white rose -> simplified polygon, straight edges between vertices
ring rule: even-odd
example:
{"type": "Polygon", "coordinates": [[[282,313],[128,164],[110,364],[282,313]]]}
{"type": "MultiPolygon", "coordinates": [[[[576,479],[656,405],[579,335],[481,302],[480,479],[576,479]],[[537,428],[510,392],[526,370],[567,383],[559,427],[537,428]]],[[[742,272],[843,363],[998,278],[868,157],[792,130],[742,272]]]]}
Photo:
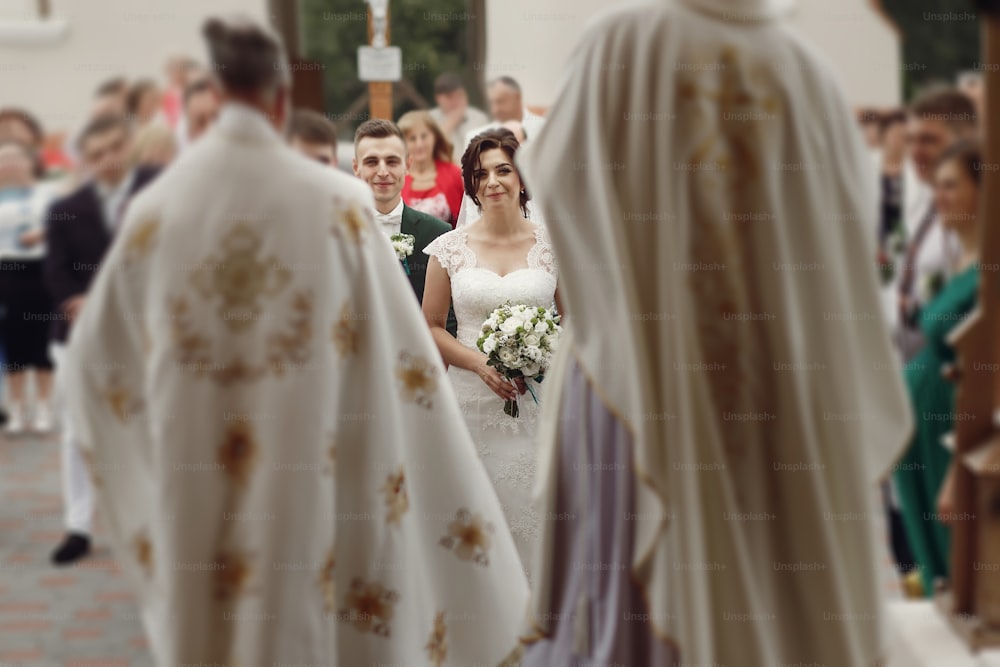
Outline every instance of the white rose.
{"type": "Polygon", "coordinates": [[[535,325],[534,329],[535,333],[540,334],[545,334],[548,330],[548,324],[544,321],[540,321],[535,325]]]}
{"type": "Polygon", "coordinates": [[[516,359],[516,355],[510,350],[505,348],[500,350],[499,355],[500,361],[506,365],[512,363],[516,359]]]}
{"type": "Polygon", "coordinates": [[[540,368],[537,363],[533,363],[527,365],[522,369],[525,376],[531,378],[536,377],[540,372],[540,368]]]}
{"type": "Polygon", "coordinates": [[[492,353],[495,349],[497,345],[496,337],[493,335],[489,335],[486,339],[483,344],[483,351],[488,355],[492,353]]]}
{"type": "Polygon", "coordinates": [[[510,316],[500,326],[500,331],[507,334],[513,334],[516,332],[517,328],[523,325],[523,321],[519,318],[515,316],[510,316]]]}
{"type": "Polygon", "coordinates": [[[532,333],[525,336],[523,339],[524,344],[530,347],[536,347],[539,345],[540,341],[538,336],[532,333]]]}

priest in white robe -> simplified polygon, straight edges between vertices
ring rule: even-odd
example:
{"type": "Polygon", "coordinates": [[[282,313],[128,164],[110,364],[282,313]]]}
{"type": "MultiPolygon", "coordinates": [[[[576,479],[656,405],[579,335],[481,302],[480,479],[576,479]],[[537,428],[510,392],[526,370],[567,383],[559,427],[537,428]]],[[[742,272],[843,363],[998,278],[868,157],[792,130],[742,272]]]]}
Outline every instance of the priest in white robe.
{"type": "Polygon", "coordinates": [[[538,477],[539,511],[549,518],[533,570],[539,574],[534,594],[538,639],[526,654],[525,665],[618,664],[677,664],[767,667],[784,664],[873,666],[883,653],[886,539],[877,489],[908,440],[911,416],[879,302],[873,236],[877,202],[870,161],[843,95],[820,57],[779,23],[783,8],[767,0],[663,0],[609,10],[582,37],[545,126],[518,161],[550,228],[565,287],[567,337],[549,374],[538,477]]]}
{"type": "Polygon", "coordinates": [[[210,20],[204,29],[225,104],[217,125],[134,203],[86,303],[71,342],[69,398],[114,548],[137,594],[156,664],[309,665],[498,665],[517,649],[528,599],[527,585],[498,501],[472,445],[434,344],[395,255],[374,222],[372,194],[364,183],[303,158],[286,146],[279,131],[287,114],[288,70],[278,38],[246,20],[210,20]]]}

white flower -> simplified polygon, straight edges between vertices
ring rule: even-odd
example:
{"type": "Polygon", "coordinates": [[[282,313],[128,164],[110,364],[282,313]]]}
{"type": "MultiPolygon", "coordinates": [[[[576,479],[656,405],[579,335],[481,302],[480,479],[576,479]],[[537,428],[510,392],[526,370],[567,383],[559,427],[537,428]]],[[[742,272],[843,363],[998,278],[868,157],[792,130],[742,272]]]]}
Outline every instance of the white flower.
{"type": "Polygon", "coordinates": [[[483,352],[489,355],[495,350],[497,346],[497,342],[495,334],[490,334],[484,342],[483,347],[483,352]]]}
{"type": "Polygon", "coordinates": [[[548,325],[546,321],[539,321],[534,328],[535,333],[540,334],[545,334],[548,330],[548,325]]]}
{"type": "Polygon", "coordinates": [[[522,370],[523,370],[524,375],[530,378],[533,378],[540,374],[540,366],[536,363],[532,363],[524,366],[522,370]]]}
{"type": "Polygon", "coordinates": [[[499,326],[501,332],[511,335],[515,333],[518,327],[523,326],[523,321],[516,316],[510,316],[499,326]]]}
{"type": "Polygon", "coordinates": [[[523,339],[524,344],[530,347],[536,347],[539,345],[540,341],[539,337],[534,334],[527,334],[523,339]]]}
{"type": "Polygon", "coordinates": [[[500,361],[506,365],[510,364],[517,358],[515,354],[507,348],[500,349],[499,355],[500,361]]]}
{"type": "Polygon", "coordinates": [[[415,241],[415,236],[408,234],[395,234],[390,237],[391,243],[398,259],[401,261],[413,253],[415,241]]]}

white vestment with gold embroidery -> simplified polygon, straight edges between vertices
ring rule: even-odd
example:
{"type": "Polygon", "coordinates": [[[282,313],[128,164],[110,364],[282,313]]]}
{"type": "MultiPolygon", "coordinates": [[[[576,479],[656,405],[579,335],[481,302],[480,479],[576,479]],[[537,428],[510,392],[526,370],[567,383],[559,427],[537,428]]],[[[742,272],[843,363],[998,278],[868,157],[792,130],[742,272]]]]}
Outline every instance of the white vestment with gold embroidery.
{"type": "MultiPolygon", "coordinates": [[[[873,235],[877,202],[870,162],[847,104],[825,63],[777,22],[778,8],[765,0],[683,0],[614,8],[594,22],[583,37],[543,130],[518,158],[527,183],[546,219],[559,265],[570,342],[560,353],[574,356],[609,410],[627,425],[633,437],[637,484],[633,573],[645,594],[654,631],[677,647],[683,664],[760,666],[790,663],[869,666],[881,652],[883,627],[879,521],[877,483],[903,451],[912,418],[879,304],[873,235]]],[[[537,486],[543,514],[556,507],[557,463],[559,370],[549,375],[537,486]]],[[[543,633],[552,631],[551,582],[557,522],[550,522],[535,564],[536,615],[543,633]]]]}
{"type": "Polygon", "coordinates": [[[496,665],[515,650],[528,599],[527,585],[497,498],[474,450],[429,331],[395,255],[374,223],[371,193],[365,184],[299,157],[252,109],[227,105],[216,127],[135,200],[73,332],[68,399],[98,487],[99,502],[114,549],[137,592],[152,650],[159,664],[214,663],[249,667],[274,664],[361,664],[496,665]]]}

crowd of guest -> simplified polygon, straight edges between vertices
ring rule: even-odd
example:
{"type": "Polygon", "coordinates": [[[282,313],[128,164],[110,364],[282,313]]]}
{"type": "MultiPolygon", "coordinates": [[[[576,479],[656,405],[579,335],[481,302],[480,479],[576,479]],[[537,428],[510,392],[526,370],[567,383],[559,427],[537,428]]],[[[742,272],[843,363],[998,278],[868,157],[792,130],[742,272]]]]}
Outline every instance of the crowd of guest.
{"type": "MultiPolygon", "coordinates": [[[[163,87],[155,79],[111,79],[97,87],[86,119],[58,151],[47,144],[45,131],[30,112],[15,108],[0,109],[0,353],[3,357],[6,432],[48,432],[62,424],[67,537],[53,555],[55,563],[70,563],[89,553],[93,503],[83,461],[65,417],[59,419],[58,392],[53,389],[53,371],[66,354],[65,341],[131,197],[206,133],[220,112],[219,94],[207,70],[189,58],[170,59],[163,87]]],[[[860,110],[857,118],[873,156],[881,213],[872,233],[877,245],[885,314],[892,326],[917,421],[913,442],[885,490],[895,555],[913,593],[931,593],[936,578],[947,576],[951,456],[943,436],[950,430],[955,388],[940,371],[955,358],[947,337],[975,306],[979,275],[978,239],[980,87],[966,79],[961,87],[937,86],[922,93],[905,109],[860,110]]],[[[470,105],[461,77],[445,72],[434,81],[435,109],[405,112],[396,122],[365,122],[355,138],[351,165],[338,161],[338,127],[323,113],[297,108],[288,120],[286,140],[296,151],[329,167],[349,169],[372,187],[379,221],[387,235],[406,233],[419,237],[420,246],[406,269],[418,299],[422,299],[427,262],[422,249],[463,222],[472,204],[460,164],[468,145],[485,131],[505,127],[521,145],[540,129],[543,119],[525,108],[517,81],[500,76],[488,84],[489,114],[470,105]]],[[[448,332],[455,334],[454,313],[449,313],[448,332]]]]}
{"type": "MultiPolygon", "coordinates": [[[[51,556],[56,565],[70,564],[90,553],[95,496],[67,414],[57,370],[66,361],[68,336],[86,301],[88,289],[110,247],[132,197],[205,135],[220,114],[220,92],[207,67],[187,57],[174,57],[167,62],[162,83],[153,78],[112,78],[97,85],[82,122],[62,137],[49,135],[30,111],[14,107],[0,109],[0,357],[3,363],[4,408],[0,415],[6,435],[60,433],[66,536],[51,556]]],[[[435,109],[405,112],[397,121],[365,121],[354,139],[354,159],[347,165],[338,159],[338,127],[322,112],[294,108],[285,127],[288,145],[314,161],[353,173],[371,186],[384,232],[414,235],[419,246],[405,268],[418,300],[422,299],[427,262],[424,247],[457,225],[464,205],[472,208],[458,163],[471,140],[486,130],[506,127],[523,143],[528,125],[536,132],[542,119],[523,106],[519,84],[508,76],[493,80],[488,87],[491,115],[471,106],[461,77],[445,72],[434,81],[435,109]]],[[[447,331],[456,333],[454,312],[449,312],[447,331]]]]}
{"type": "Polygon", "coordinates": [[[956,359],[950,335],[975,308],[980,274],[979,251],[979,219],[980,177],[984,168],[980,146],[981,124],[981,84],[964,76],[960,86],[936,85],[923,90],[905,109],[861,110],[857,116],[877,169],[881,214],[874,235],[877,244],[885,314],[892,325],[899,361],[911,398],[916,428],[909,447],[884,488],[893,548],[909,595],[932,595],[938,580],[948,577],[950,523],[954,522],[952,440],[949,436],[955,411],[955,386],[945,371],[956,359]]]}

